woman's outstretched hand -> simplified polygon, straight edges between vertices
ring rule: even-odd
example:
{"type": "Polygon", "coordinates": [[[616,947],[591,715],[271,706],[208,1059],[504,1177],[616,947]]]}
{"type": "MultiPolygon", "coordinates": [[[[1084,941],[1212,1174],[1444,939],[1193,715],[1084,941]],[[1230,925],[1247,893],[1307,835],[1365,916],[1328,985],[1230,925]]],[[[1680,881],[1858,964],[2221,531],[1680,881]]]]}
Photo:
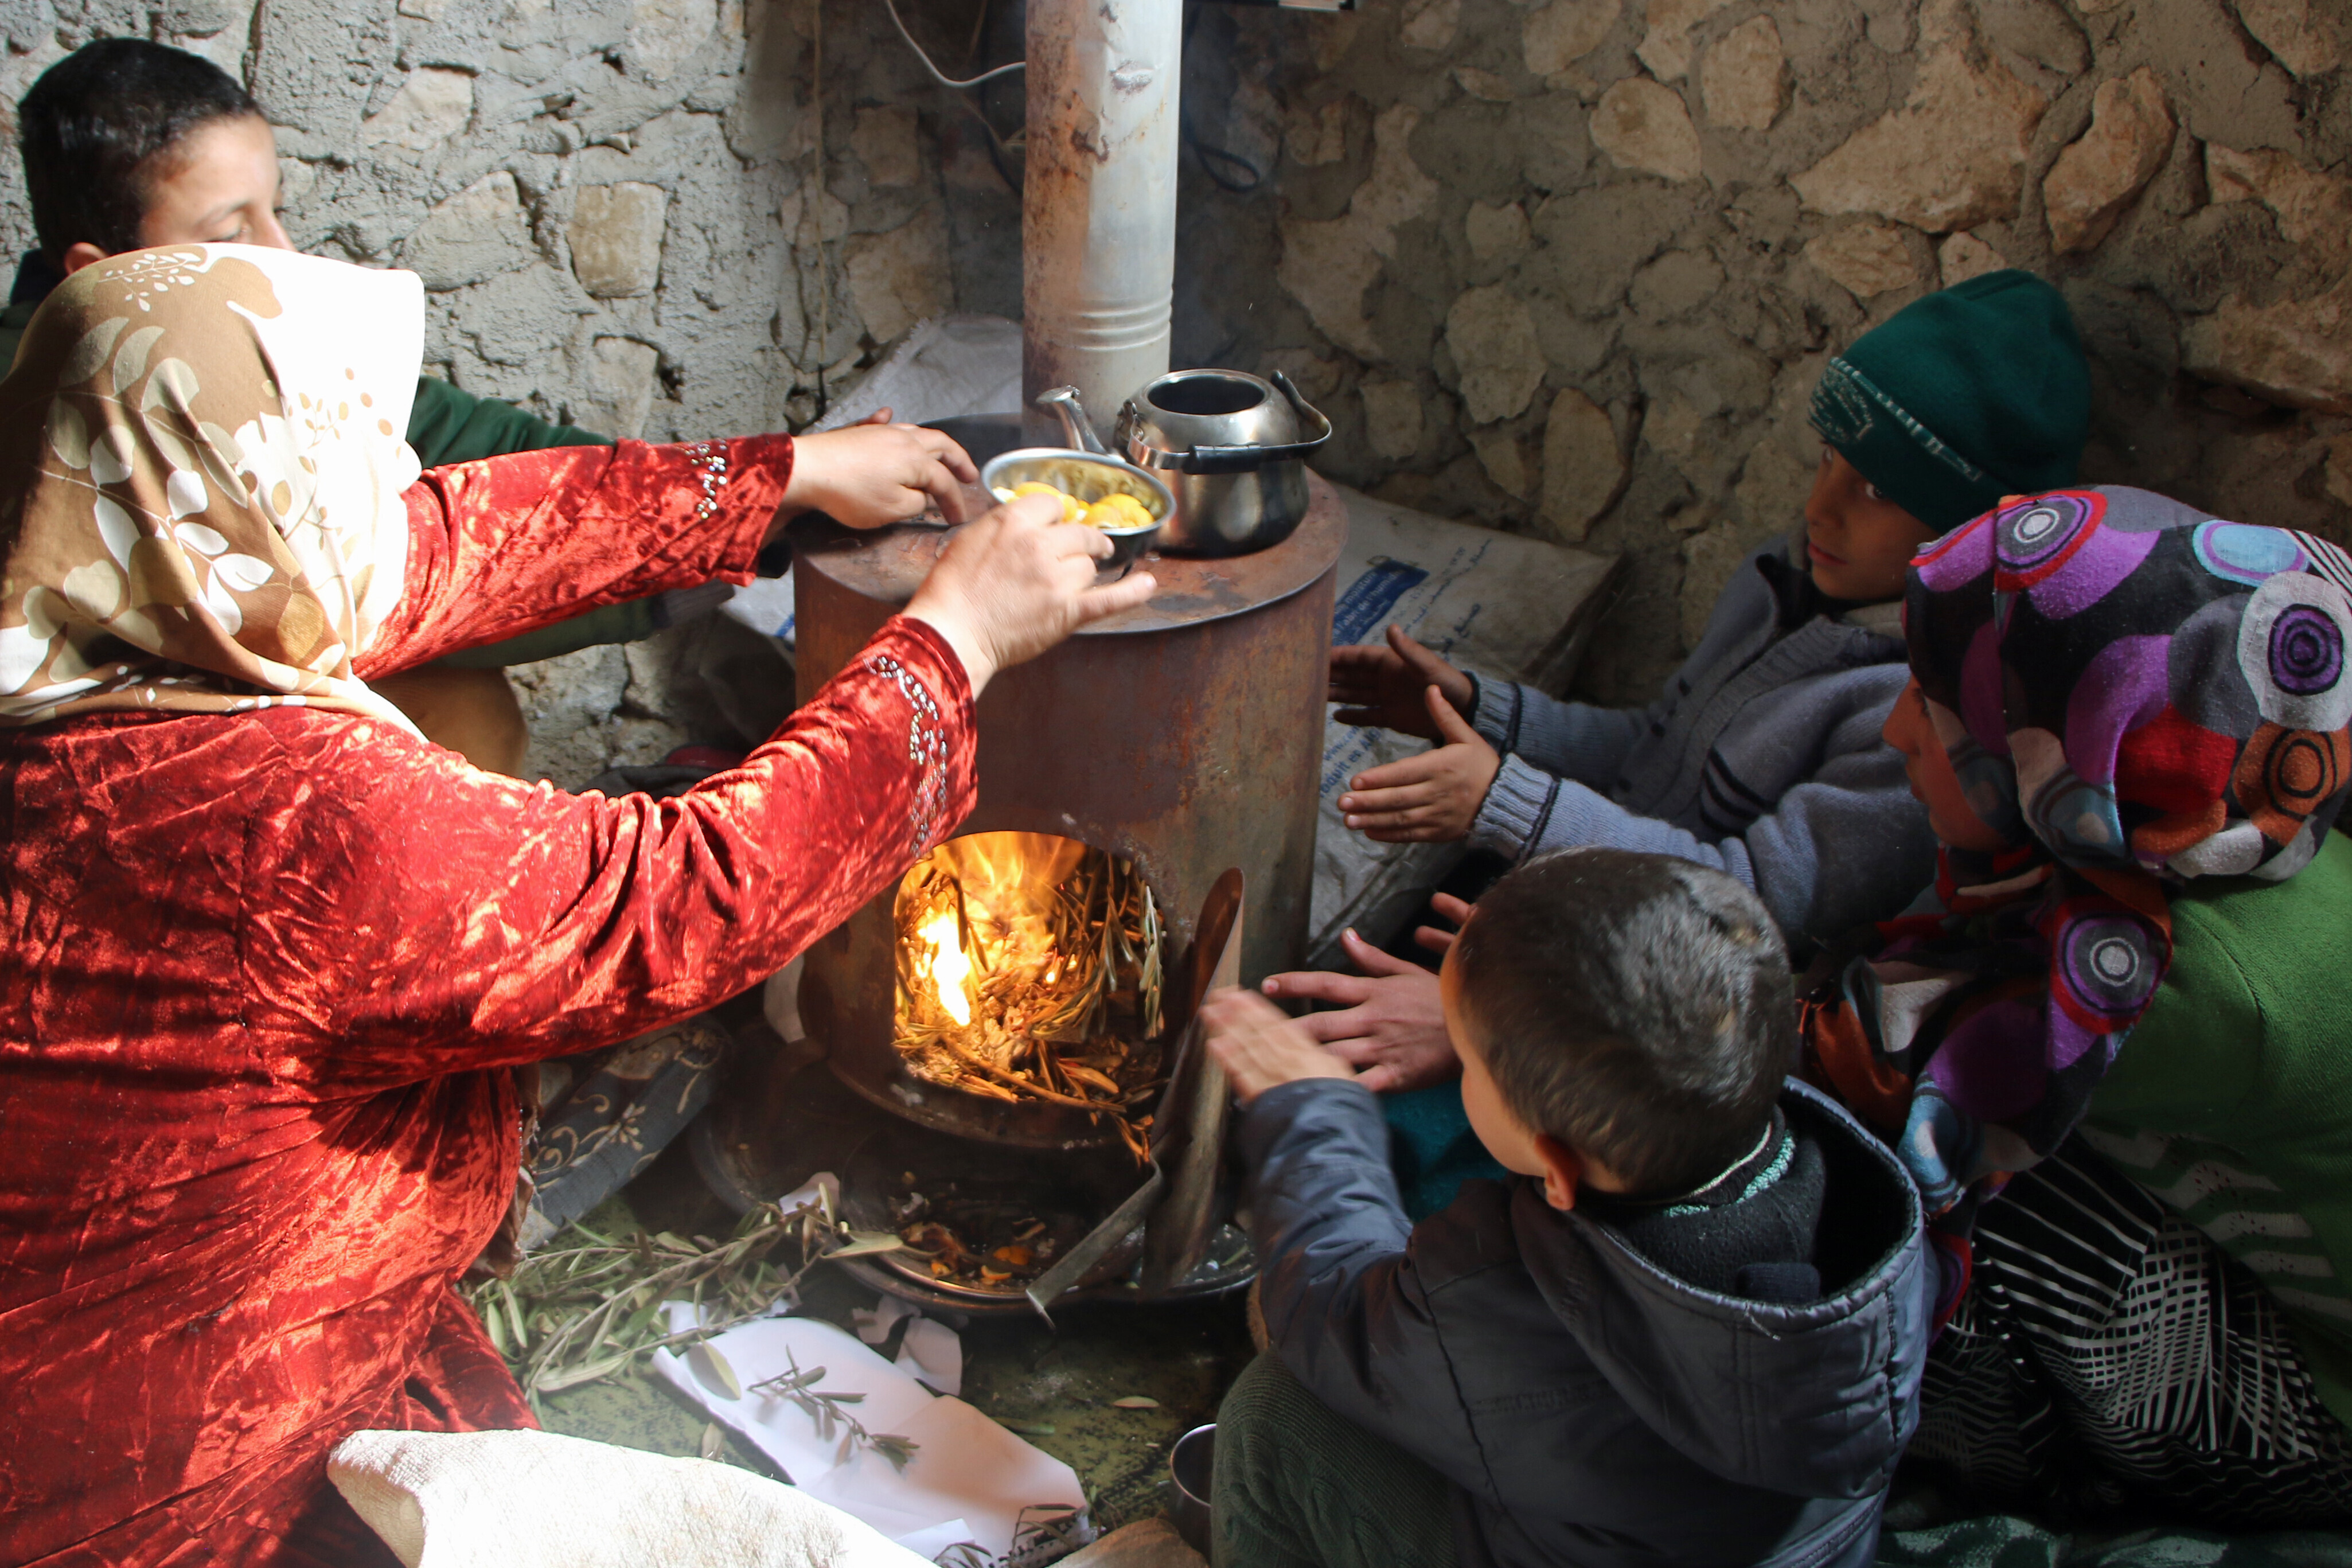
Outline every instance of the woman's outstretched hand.
{"type": "Polygon", "coordinates": [[[820,510],[850,528],[877,528],[915,517],[934,502],[949,522],[962,522],[969,514],[966,487],[978,484],[978,470],[966,452],[947,435],[913,425],[888,423],[889,409],[867,420],[841,429],[797,437],[779,523],[805,510],[820,510]]]}
{"type": "Polygon", "coordinates": [[[1116,584],[1095,586],[1097,562],[1112,553],[1111,542],[1097,530],[1081,524],[1055,522],[1060,504],[1052,497],[1033,496],[991,509],[952,538],[904,613],[938,629],[961,658],[976,697],[996,671],[1043,654],[1085,625],[1143,604],[1157,588],[1150,574],[1137,573],[1116,584]]]}
{"type": "Polygon", "coordinates": [[[1424,691],[1433,684],[1459,714],[1468,716],[1475,691],[1469,678],[1393,625],[1387,629],[1387,647],[1334,647],[1330,658],[1328,700],[1343,706],[1336,718],[1344,724],[1381,727],[1433,740],[1442,738],[1424,705],[1424,691]]]}

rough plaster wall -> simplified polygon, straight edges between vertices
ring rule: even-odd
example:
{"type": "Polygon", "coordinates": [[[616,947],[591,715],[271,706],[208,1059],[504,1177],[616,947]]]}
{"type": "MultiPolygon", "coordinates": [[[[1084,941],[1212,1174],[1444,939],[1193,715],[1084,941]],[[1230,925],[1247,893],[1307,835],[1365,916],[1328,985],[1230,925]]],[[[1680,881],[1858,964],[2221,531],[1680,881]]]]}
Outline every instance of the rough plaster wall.
{"type": "Polygon", "coordinates": [[[1742,552],[1797,522],[1818,451],[1803,413],[1824,359],[1927,289],[2006,262],[2057,279],[2074,306],[2095,363],[2097,405],[2089,477],[2161,489],[2231,516],[2347,536],[2352,502],[2352,15],[2339,0],[1371,0],[1352,15],[1206,9],[1187,65],[1194,132],[1268,171],[1257,191],[1234,195],[1188,174],[1179,358],[1291,369],[1339,426],[1327,469],[1381,494],[1446,514],[1630,553],[1630,588],[1587,665],[1586,689],[1618,701],[1653,694],[1742,552]]]}
{"type": "MultiPolygon", "coordinates": [[[[0,99],[9,107],[43,68],[93,37],[142,35],[198,50],[246,80],[277,124],[287,229],[303,249],[418,270],[428,286],[425,367],[467,389],[606,433],[660,440],[788,428],[819,412],[817,387],[837,388],[917,319],[951,307],[948,216],[971,237],[1011,216],[1012,299],[1017,303],[1017,202],[991,165],[966,159],[954,203],[941,197],[940,97],[914,90],[919,72],[873,6],[834,0],[820,18],[816,0],[0,0],[0,99]],[[822,46],[825,195],[812,202],[819,127],[809,108],[822,46]]],[[[614,762],[650,762],[684,739],[723,737],[727,727],[697,687],[706,635],[681,630],[629,648],[595,648],[515,673],[535,733],[530,770],[574,785],[614,762]]],[[[33,241],[14,152],[0,160],[0,243],[20,250],[33,241]]],[[[972,269],[969,291],[1003,308],[1002,268],[972,269]]]]}
{"type": "MultiPolygon", "coordinates": [[[[1825,357],[1928,288],[2006,261],[2056,278],[2076,308],[2097,372],[2092,478],[2149,484],[2241,518],[2352,532],[2352,19],[2341,0],[1370,0],[1350,15],[1201,5],[1187,57],[1186,120],[1233,191],[1184,163],[1176,361],[1290,369],[1339,426],[1326,468],[1338,477],[1447,515],[1629,552],[1630,585],[1586,669],[1586,689],[1616,700],[1653,692],[1743,551],[1796,522],[1816,453],[1803,408],[1825,357]]],[[[423,271],[432,289],[428,359],[459,384],[608,431],[664,438],[794,426],[916,319],[938,310],[1019,310],[1019,200],[963,98],[927,82],[876,5],[813,0],[186,0],[177,5],[0,0],[0,97],[10,102],[43,67],[91,36],[136,31],[195,47],[245,76],[278,120],[290,231],[304,247],[423,271]],[[820,135],[810,84],[823,77],[824,195],[810,200],[820,135]]],[[[743,654],[690,631],[519,671],[541,771],[566,783],[728,728],[697,671],[743,654]]],[[[952,71],[1018,54],[1018,5],[910,0],[908,20],[952,71]]],[[[28,242],[14,159],[0,161],[0,242],[28,242]]],[[[1008,132],[1023,97],[1017,76],[973,98],[1008,132]]]]}

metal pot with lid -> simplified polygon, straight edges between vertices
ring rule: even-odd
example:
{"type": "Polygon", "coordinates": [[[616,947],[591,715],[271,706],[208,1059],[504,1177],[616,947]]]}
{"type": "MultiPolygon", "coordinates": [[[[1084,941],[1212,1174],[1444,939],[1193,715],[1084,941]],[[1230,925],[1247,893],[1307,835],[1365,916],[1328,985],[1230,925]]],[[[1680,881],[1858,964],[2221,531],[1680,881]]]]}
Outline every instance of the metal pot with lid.
{"type": "MultiPolygon", "coordinates": [[[[1112,454],[1164,479],[1175,496],[1175,515],[1165,523],[1157,546],[1163,551],[1210,556],[1250,553],[1282,542],[1302,521],[1307,507],[1305,458],[1331,437],[1331,422],[1305,400],[1284,372],[1276,372],[1271,381],[1237,371],[1205,369],[1171,373],[1150,383],[1127,401],[1115,422],[1112,454]]],[[[1103,452],[1072,387],[1042,393],[1036,403],[1060,415],[1072,447],[1103,452]]]]}

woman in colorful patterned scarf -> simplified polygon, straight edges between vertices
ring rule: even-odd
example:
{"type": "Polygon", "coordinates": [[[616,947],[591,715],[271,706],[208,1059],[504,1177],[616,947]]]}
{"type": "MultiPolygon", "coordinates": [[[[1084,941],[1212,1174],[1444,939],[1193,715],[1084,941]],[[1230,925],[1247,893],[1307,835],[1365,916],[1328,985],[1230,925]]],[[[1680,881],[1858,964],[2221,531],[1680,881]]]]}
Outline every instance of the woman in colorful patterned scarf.
{"type": "Polygon", "coordinates": [[[1874,952],[1831,969],[1805,1005],[1809,1068],[1895,1142],[1937,1218],[1947,1326],[1932,1354],[1915,1456],[1938,1467],[1977,1501],[2084,1518],[2118,1510],[2242,1529],[2352,1520],[2352,1053],[2343,1049],[2343,941],[2352,923],[2352,842],[2328,831],[2352,785],[2351,563],[2334,546],[2300,533],[2222,521],[2144,491],[2104,488],[2017,499],[1939,541],[1913,563],[1906,615],[1913,681],[1888,723],[1941,844],[1938,882],[1905,917],[1879,928],[1874,952]]]}
{"type": "Polygon", "coordinates": [[[42,306],[0,391],[0,1391],[14,1439],[0,1447],[0,1562],[89,1564],[390,1563],[324,1481],[326,1452],[352,1429],[531,1426],[530,1409],[452,1285],[509,1212],[520,1149],[514,1066],[621,1039],[703,1010],[777,969],[950,831],[972,803],[971,699],[992,672],[1150,593],[1149,578],[1093,589],[1098,533],[1045,523],[1045,504],[995,510],[961,531],[916,598],[840,676],[743,763],[677,798],[575,796],[478,771],[423,740],[367,680],[461,646],[715,576],[742,582],[779,517],[805,504],[791,438],[536,452],[419,475],[402,435],[417,372],[423,296],[416,278],[245,246],[140,250],[80,270],[42,306]]]}

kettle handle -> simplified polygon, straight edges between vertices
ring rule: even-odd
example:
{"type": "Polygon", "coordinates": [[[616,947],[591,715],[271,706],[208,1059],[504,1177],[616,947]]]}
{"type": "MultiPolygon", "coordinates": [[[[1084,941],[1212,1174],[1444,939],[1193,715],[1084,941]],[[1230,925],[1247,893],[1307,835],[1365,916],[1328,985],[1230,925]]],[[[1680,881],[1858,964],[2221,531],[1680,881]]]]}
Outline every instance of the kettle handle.
{"type": "Polygon", "coordinates": [[[1064,385],[1043,392],[1034,400],[1035,405],[1057,416],[1063,425],[1067,446],[1072,449],[1107,457],[1111,455],[1096,432],[1085,412],[1077,387],[1064,385]]]}
{"type": "Polygon", "coordinates": [[[1286,372],[1276,369],[1269,377],[1293,406],[1311,434],[1297,441],[1278,445],[1196,446],[1184,453],[1155,454],[1150,465],[1202,475],[1246,471],[1280,462],[1307,458],[1329,439],[1334,430],[1328,417],[1306,401],[1286,372]]]}

